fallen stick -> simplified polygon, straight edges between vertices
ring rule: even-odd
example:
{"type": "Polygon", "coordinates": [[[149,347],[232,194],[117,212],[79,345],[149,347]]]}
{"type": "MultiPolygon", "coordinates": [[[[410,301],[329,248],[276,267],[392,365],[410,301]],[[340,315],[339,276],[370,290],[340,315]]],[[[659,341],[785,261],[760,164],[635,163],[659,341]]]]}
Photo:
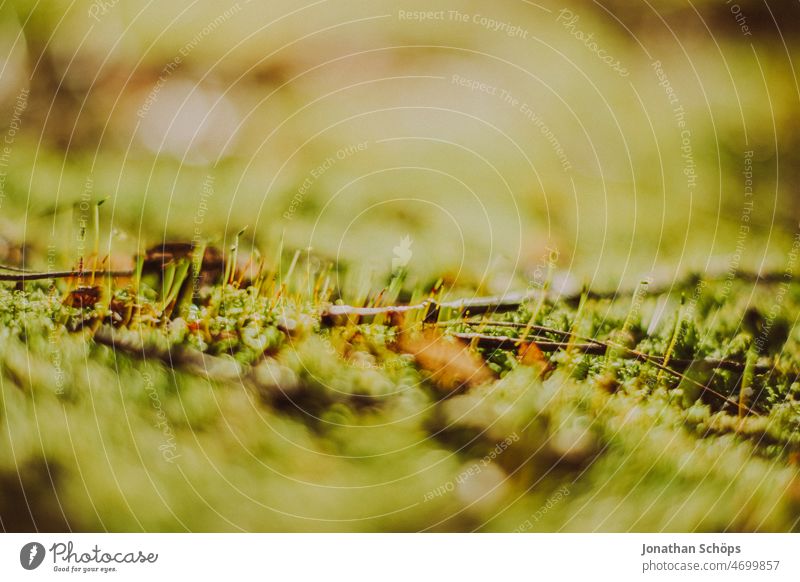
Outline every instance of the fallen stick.
{"type": "Polygon", "coordinates": [[[379,315],[387,315],[428,310],[426,317],[427,321],[435,320],[441,309],[454,309],[463,312],[467,311],[471,314],[480,314],[490,312],[498,313],[517,309],[522,304],[538,297],[540,293],[520,293],[502,296],[470,298],[444,302],[429,299],[417,304],[379,307],[357,307],[346,305],[331,305],[322,310],[321,316],[325,320],[334,324],[337,317],[367,317],[379,315]]]}
{"type": "MultiPolygon", "coordinates": [[[[521,342],[534,343],[544,352],[553,352],[564,349],[571,349],[592,355],[604,355],[610,347],[624,349],[637,359],[644,359],[651,362],[657,362],[663,365],[663,358],[659,356],[645,353],[615,345],[611,346],[598,340],[593,340],[582,343],[559,342],[547,340],[540,340],[534,336],[530,336],[525,339],[506,336],[495,336],[471,332],[452,332],[448,335],[467,341],[477,340],[479,345],[494,347],[501,349],[516,349],[521,342]]],[[[723,369],[735,371],[741,371],[746,367],[744,363],[731,360],[711,358],[705,359],[678,359],[672,358],[669,364],[677,368],[687,369],[694,365],[702,364],[714,369],[723,369]]],[[[756,364],[756,371],[760,373],[767,373],[774,367],[764,364],[756,364]]]]}
{"type": "Polygon", "coordinates": [[[61,278],[69,278],[73,277],[84,278],[94,276],[129,277],[134,275],[132,270],[104,270],[100,271],[68,271],[38,272],[0,273],[0,281],[27,282],[25,281],[43,280],[61,278]]]}
{"type": "MultiPolygon", "coordinates": [[[[431,299],[409,305],[394,305],[379,307],[358,307],[347,305],[330,305],[322,310],[321,315],[324,320],[335,325],[337,317],[370,317],[380,315],[398,314],[429,309],[426,319],[428,323],[434,320],[442,308],[450,308],[477,315],[490,312],[498,313],[517,309],[524,303],[541,297],[543,292],[548,299],[567,301],[578,301],[584,294],[591,299],[613,299],[634,295],[639,287],[631,289],[619,289],[611,291],[597,291],[589,290],[565,292],[555,292],[551,290],[540,290],[496,296],[479,297],[441,302],[431,299]]],[[[759,284],[775,284],[786,280],[784,273],[770,272],[762,274],[744,271],[732,273],[724,273],[703,277],[691,274],[679,280],[650,283],[645,294],[652,296],[678,291],[701,281],[709,282],[722,281],[731,277],[759,284]]]]}
{"type": "MultiPolygon", "coordinates": [[[[563,349],[574,349],[590,354],[600,355],[604,354],[610,349],[619,349],[628,353],[635,359],[642,359],[660,369],[692,384],[730,404],[738,407],[739,403],[727,397],[713,389],[687,376],[674,368],[664,364],[662,358],[641,352],[616,344],[603,343],[592,339],[589,343],[571,344],[567,342],[537,341],[532,338],[531,342],[536,344],[542,352],[551,352],[563,349]]],[[[490,344],[500,348],[505,347],[509,348],[518,346],[520,339],[506,336],[493,336],[475,333],[452,333],[451,336],[467,341],[477,340],[478,344],[490,344]]],[[[685,363],[687,368],[694,364],[703,364],[708,365],[712,368],[721,368],[726,365],[735,363],[725,360],[706,360],[670,360],[671,365],[685,363]]],[[[760,417],[758,412],[748,407],[746,412],[760,417]]]]}

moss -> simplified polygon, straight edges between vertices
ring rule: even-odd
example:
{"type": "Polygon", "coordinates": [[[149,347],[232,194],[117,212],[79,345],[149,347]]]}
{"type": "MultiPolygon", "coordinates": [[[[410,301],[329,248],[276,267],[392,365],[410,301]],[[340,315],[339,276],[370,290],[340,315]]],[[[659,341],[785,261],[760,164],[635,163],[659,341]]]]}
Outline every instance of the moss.
{"type": "MultiPolygon", "coordinates": [[[[579,332],[619,346],[609,354],[560,349],[546,355],[550,368],[536,370],[520,363],[514,345],[476,347],[499,378],[456,395],[444,395],[427,382],[410,357],[395,351],[403,328],[360,321],[332,329],[319,324],[321,303],[289,289],[257,292],[233,286],[206,288],[172,316],[159,315],[159,294],[143,284],[140,292],[119,288],[113,298],[135,305],[139,314],[122,327],[105,306],[69,308],[45,288],[0,289],[0,332],[3,427],[0,484],[9,482],[19,467],[58,467],[55,487],[64,508],[63,522],[77,529],[225,530],[240,526],[261,530],[470,529],[481,523],[488,530],[516,529],[549,500],[550,505],[535,530],[794,530],[798,519],[797,468],[786,463],[800,448],[798,329],[778,326],[760,357],[750,359],[750,412],[741,418],[726,398],[738,402],[749,347],[766,326],[758,318],[745,330],[735,323],[770,311],[770,294],[757,294],[755,303],[718,303],[715,285],[708,284],[697,301],[705,306],[678,322],[671,366],[682,366],[679,377],[642,358],[664,356],[676,328],[677,309],[654,326],[650,320],[660,297],[644,297],[640,318],[628,327],[631,300],[585,300],[579,332]],[[491,457],[492,470],[460,493],[447,487],[509,437],[512,443],[491,457]],[[95,345],[90,338],[97,326],[116,326],[117,347],[95,345]],[[180,349],[194,350],[221,357],[183,368],[180,349]],[[491,503],[466,504],[498,478],[504,483],[491,503]],[[726,358],[730,366],[721,370],[702,358],[726,358]],[[558,503],[552,503],[553,491],[563,491],[558,503]],[[777,336],[790,338],[786,345],[775,344],[777,336]]],[[[528,340],[565,343],[576,320],[577,304],[545,302],[528,340]]],[[[532,316],[528,304],[517,310],[445,326],[451,331],[517,338],[532,316]]],[[[19,517],[3,504],[2,517],[23,530],[49,508],[47,472],[31,469],[23,481],[42,500],[34,515],[19,517]]],[[[784,308],[797,309],[794,289],[784,308]]],[[[6,487],[6,499],[19,494],[6,487]]]]}

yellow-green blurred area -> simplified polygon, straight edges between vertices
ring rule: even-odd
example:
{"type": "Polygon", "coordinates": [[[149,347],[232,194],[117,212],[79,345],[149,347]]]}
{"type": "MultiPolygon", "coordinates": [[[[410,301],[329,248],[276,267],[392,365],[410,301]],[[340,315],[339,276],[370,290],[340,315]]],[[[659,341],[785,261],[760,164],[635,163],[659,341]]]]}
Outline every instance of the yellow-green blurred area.
{"type": "MultiPolygon", "coordinates": [[[[0,265],[38,270],[72,268],[92,254],[94,232],[110,268],[131,268],[134,254],[163,242],[187,242],[229,249],[244,228],[237,254],[256,248],[266,258],[305,249],[341,268],[338,295],[352,302],[386,286],[398,260],[408,269],[401,298],[426,295],[440,277],[447,292],[486,294],[543,287],[551,259],[557,281],[576,289],[630,289],[644,278],[691,281],[691,272],[770,271],[772,284],[796,272],[800,176],[800,87],[797,68],[800,10],[798,2],[733,0],[463,1],[113,0],[13,1],[0,4],[0,265]]],[[[739,419],[657,371],[649,386],[635,378],[622,386],[560,371],[545,378],[524,364],[460,394],[443,394],[410,355],[379,349],[351,329],[320,332],[318,305],[299,297],[295,325],[309,328],[248,368],[246,380],[227,370],[195,369],[109,347],[55,323],[67,283],[50,288],[9,284],[0,287],[0,530],[287,531],[797,531],[800,512],[798,382],[761,381],[776,392],[767,415],[739,419]]],[[[576,301],[554,321],[566,331],[588,314],[600,323],[587,333],[637,330],[673,347],[698,310],[707,310],[695,333],[726,357],[731,343],[749,356],[739,327],[745,314],[779,313],[788,341],[781,372],[788,378],[798,353],[797,286],[764,286],[732,278],[715,286],[685,285],[687,304],[677,294],[647,297],[643,311],[653,330],[635,318],[637,294],[612,301],[576,301]]],[[[189,325],[166,317],[147,329],[167,342],[189,325]]],[[[724,397],[738,398],[743,364],[730,373],[724,397]]],[[[247,333],[229,316],[224,340],[247,333]]],[[[717,371],[692,371],[704,382],[717,371]]]]}
{"type": "Polygon", "coordinates": [[[257,247],[270,247],[283,236],[286,244],[383,272],[389,271],[393,248],[406,233],[413,239],[412,282],[441,274],[504,289],[514,272],[524,284],[549,247],[559,250],[559,268],[581,282],[614,287],[657,269],[669,276],[691,269],[780,268],[797,223],[798,154],[797,7],[790,3],[730,2],[478,2],[149,2],[98,0],[91,2],[7,2],[2,9],[3,66],[0,74],[3,120],[12,120],[20,94],[26,102],[3,169],[2,235],[31,245],[30,266],[46,242],[70,249],[72,207],[84,196],[111,201],[104,209],[104,250],[121,256],[158,240],[228,240],[244,226],[257,247]],[[744,171],[752,169],[752,197],[747,197],[744,171]]]}

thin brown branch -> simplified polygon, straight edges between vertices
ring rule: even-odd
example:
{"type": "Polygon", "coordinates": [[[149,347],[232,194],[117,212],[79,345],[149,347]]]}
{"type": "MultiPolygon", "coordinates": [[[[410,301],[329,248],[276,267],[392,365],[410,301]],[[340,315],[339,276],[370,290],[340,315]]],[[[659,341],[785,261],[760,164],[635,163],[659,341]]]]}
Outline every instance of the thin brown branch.
{"type": "MultiPolygon", "coordinates": [[[[493,347],[499,349],[517,349],[522,339],[506,336],[495,336],[472,332],[451,332],[448,335],[470,342],[476,339],[478,345],[482,347],[493,347]]],[[[531,337],[526,341],[535,343],[543,352],[553,352],[566,349],[570,347],[583,353],[595,355],[601,355],[605,354],[607,350],[607,346],[603,344],[595,342],[577,343],[571,345],[567,342],[562,342],[546,340],[542,340],[531,337]]]]}
{"type": "Polygon", "coordinates": [[[430,299],[417,304],[379,307],[357,307],[346,305],[330,305],[322,311],[322,318],[335,323],[335,318],[352,316],[365,317],[380,315],[387,315],[428,310],[428,319],[434,319],[442,309],[452,309],[473,314],[480,314],[490,312],[502,312],[516,309],[525,302],[539,297],[541,292],[537,291],[529,293],[517,293],[503,296],[481,297],[442,302],[430,299]]]}
{"type": "Polygon", "coordinates": [[[28,269],[2,264],[0,264],[0,269],[3,270],[21,273],[30,272],[28,269]]]}
{"type": "MultiPolygon", "coordinates": [[[[708,392],[730,404],[738,407],[739,403],[727,397],[706,385],[691,378],[670,366],[664,365],[660,357],[648,354],[617,344],[592,340],[588,343],[576,344],[571,344],[567,342],[538,341],[532,340],[543,352],[551,352],[563,349],[574,349],[583,353],[598,355],[603,355],[610,349],[618,349],[626,352],[635,359],[644,360],[667,373],[671,374],[700,388],[704,391],[708,392]]],[[[516,347],[519,343],[520,339],[506,336],[496,336],[467,332],[451,333],[455,337],[467,341],[477,340],[479,345],[491,345],[499,349],[516,347]]],[[[685,363],[687,368],[693,364],[705,364],[712,368],[721,368],[725,366],[716,364],[729,365],[733,362],[718,360],[700,360],[669,361],[673,365],[679,362],[685,363]]],[[[754,415],[760,415],[755,411],[747,407],[747,412],[754,415]]],[[[579,336],[574,336],[579,339],[584,339],[579,336]]]]}
{"type": "Polygon", "coordinates": [[[4,273],[0,273],[0,281],[24,282],[28,281],[43,280],[61,278],[84,278],[92,276],[129,277],[133,275],[133,270],[109,270],[87,271],[71,271],[36,272],[4,273]]]}
{"type": "MultiPolygon", "coordinates": [[[[492,345],[501,349],[514,349],[523,341],[536,343],[543,352],[551,352],[569,348],[589,354],[598,355],[604,355],[609,347],[624,349],[637,358],[663,364],[663,358],[653,354],[648,354],[618,345],[603,343],[602,341],[593,339],[584,343],[559,342],[539,339],[539,336],[530,336],[525,339],[506,336],[495,336],[471,332],[456,332],[449,335],[467,340],[477,339],[479,344],[486,345],[492,345]]],[[[674,359],[670,359],[670,365],[682,369],[687,369],[693,366],[702,364],[713,369],[723,369],[735,371],[740,371],[744,369],[744,364],[738,361],[714,358],[696,359],[674,359]]],[[[763,373],[769,372],[774,367],[764,364],[756,365],[756,372],[763,373]]],[[[556,331],[547,329],[548,334],[556,331]]],[[[561,332],[569,336],[570,332],[561,332]]]]}
{"type": "MultiPolygon", "coordinates": [[[[589,290],[583,291],[576,290],[557,293],[551,290],[540,290],[496,296],[480,297],[443,302],[430,299],[417,304],[376,307],[358,307],[346,305],[331,305],[324,309],[321,315],[327,321],[334,323],[336,317],[359,316],[366,317],[425,310],[429,309],[427,321],[432,320],[442,308],[450,308],[477,315],[489,312],[501,312],[517,309],[526,302],[540,298],[543,291],[551,300],[578,301],[584,292],[591,299],[615,299],[630,296],[637,292],[637,287],[627,289],[621,289],[602,291],[589,290]]],[[[767,285],[786,281],[785,274],[781,272],[754,273],[747,271],[737,271],[733,273],[723,272],[702,276],[692,273],[680,279],[666,280],[649,283],[646,295],[656,296],[679,291],[696,284],[701,280],[707,282],[723,281],[732,277],[738,280],[767,285]]]]}
{"type": "MultiPolygon", "coordinates": [[[[581,338],[571,332],[540,325],[529,325],[524,323],[512,322],[465,320],[452,320],[448,322],[439,322],[434,325],[441,326],[464,324],[495,327],[521,328],[528,327],[532,331],[539,332],[539,334],[547,334],[558,335],[565,338],[575,337],[584,341],[591,346],[603,346],[603,354],[608,344],[593,338],[581,338]]],[[[671,358],[670,363],[681,369],[686,369],[696,364],[704,364],[715,369],[723,369],[735,371],[743,371],[745,363],[733,360],[713,358],[699,359],[679,359],[671,358]]],[[[503,338],[513,341],[515,346],[526,341],[534,341],[538,344],[543,343],[538,339],[542,335],[530,335],[524,338],[503,338]]],[[[630,350],[639,357],[663,363],[663,358],[656,355],[630,350]]],[[[772,371],[775,367],[765,364],[757,364],[755,370],[760,373],[766,373],[772,371]]],[[[563,345],[559,342],[549,342],[553,345],[563,345]]],[[[502,337],[500,336],[490,336],[486,337],[502,337]]]]}

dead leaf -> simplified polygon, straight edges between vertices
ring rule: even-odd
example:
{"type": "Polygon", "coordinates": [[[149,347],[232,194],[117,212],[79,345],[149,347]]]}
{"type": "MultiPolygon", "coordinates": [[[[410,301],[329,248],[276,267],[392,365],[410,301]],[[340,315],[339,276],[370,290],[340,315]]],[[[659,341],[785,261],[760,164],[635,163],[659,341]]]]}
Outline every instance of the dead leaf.
{"type": "MultiPolygon", "coordinates": [[[[152,247],[145,252],[143,268],[145,272],[160,272],[166,264],[183,259],[191,259],[194,248],[194,244],[190,242],[170,242],[152,247]]],[[[204,251],[204,255],[201,268],[203,272],[220,272],[223,266],[223,256],[221,251],[215,247],[207,246],[204,251]]]]}
{"type": "Polygon", "coordinates": [[[434,331],[419,334],[401,337],[398,345],[401,351],[413,355],[417,364],[430,374],[431,379],[442,391],[453,392],[465,387],[475,386],[491,380],[495,375],[485,366],[481,358],[469,350],[468,345],[463,342],[434,331]]]}
{"type": "Polygon", "coordinates": [[[532,367],[540,374],[541,374],[548,370],[550,364],[548,359],[535,342],[528,343],[523,343],[519,349],[519,361],[524,365],[532,367]]]}
{"type": "Polygon", "coordinates": [[[71,291],[64,300],[64,304],[68,306],[78,308],[93,307],[100,301],[102,293],[100,286],[81,286],[71,291]]]}

